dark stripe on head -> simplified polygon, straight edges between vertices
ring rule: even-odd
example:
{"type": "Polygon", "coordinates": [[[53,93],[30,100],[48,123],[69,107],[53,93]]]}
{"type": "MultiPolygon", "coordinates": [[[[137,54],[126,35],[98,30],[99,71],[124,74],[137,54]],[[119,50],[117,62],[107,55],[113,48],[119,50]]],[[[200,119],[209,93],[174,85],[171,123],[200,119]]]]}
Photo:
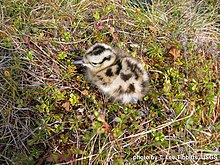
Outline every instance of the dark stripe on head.
{"type": "Polygon", "coordinates": [[[108,60],[106,61],[110,61],[111,60],[111,56],[107,56],[109,57],[104,57],[102,61],[98,63],[101,64],[105,61],[108,60]]]}
{"type": "Polygon", "coordinates": [[[95,55],[95,56],[99,55],[105,51],[107,50],[111,51],[111,49],[107,48],[103,47],[105,46],[100,45],[96,45],[92,50],[87,53],[88,54],[95,55]]]}
{"type": "Polygon", "coordinates": [[[95,46],[91,52],[91,54],[96,55],[98,55],[102,53],[102,52],[106,50],[103,46],[99,45],[98,45],[96,46],[95,46]]]}
{"type": "Polygon", "coordinates": [[[110,61],[111,57],[112,56],[107,56],[109,57],[104,57],[102,61],[97,63],[93,63],[95,62],[91,63],[91,64],[95,65],[105,63],[103,62],[107,60],[110,61]]]}

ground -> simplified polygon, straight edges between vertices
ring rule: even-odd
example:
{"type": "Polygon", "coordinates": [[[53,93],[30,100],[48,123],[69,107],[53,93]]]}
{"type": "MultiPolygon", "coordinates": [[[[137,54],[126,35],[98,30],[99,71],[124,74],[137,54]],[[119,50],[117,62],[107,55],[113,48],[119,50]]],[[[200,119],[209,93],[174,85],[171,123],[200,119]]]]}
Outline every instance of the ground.
{"type": "Polygon", "coordinates": [[[219,21],[220,3],[214,0],[178,0],[174,1],[154,0],[152,6],[146,7],[131,4],[126,1],[98,0],[94,1],[82,0],[71,0],[65,1],[57,0],[19,1],[13,0],[11,1],[0,1],[1,22],[0,27],[0,126],[0,164],[69,164],[73,163],[92,164],[217,164],[220,156],[220,146],[219,71],[219,21]],[[113,102],[88,81],[83,73],[83,68],[72,65],[71,62],[82,57],[84,52],[97,41],[121,48],[142,62],[151,77],[149,94],[136,104],[129,104],[121,105],[113,102]]]}

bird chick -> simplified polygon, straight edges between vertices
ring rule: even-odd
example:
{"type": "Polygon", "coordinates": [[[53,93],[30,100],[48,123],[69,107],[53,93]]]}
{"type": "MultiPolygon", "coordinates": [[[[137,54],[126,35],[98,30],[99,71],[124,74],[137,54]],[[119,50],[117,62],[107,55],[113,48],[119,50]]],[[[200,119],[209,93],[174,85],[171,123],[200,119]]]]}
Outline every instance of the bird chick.
{"type": "Polygon", "coordinates": [[[86,67],[86,75],[91,82],[97,86],[103,93],[111,97],[115,100],[125,104],[128,103],[136,103],[140,99],[144,97],[147,93],[149,84],[149,78],[147,72],[140,62],[135,59],[127,54],[123,51],[117,48],[114,48],[103,43],[97,43],[88,49],[85,54],[82,60],[73,62],[73,64],[81,64],[86,67]]]}

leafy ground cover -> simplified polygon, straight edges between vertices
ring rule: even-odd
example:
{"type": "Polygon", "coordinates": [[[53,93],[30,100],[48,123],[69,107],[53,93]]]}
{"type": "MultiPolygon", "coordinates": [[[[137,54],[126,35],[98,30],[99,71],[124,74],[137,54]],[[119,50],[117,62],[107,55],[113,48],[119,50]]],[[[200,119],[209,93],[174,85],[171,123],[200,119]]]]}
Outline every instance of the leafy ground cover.
{"type": "Polygon", "coordinates": [[[0,25],[0,154],[0,164],[7,164],[116,164],[213,164],[219,162],[220,148],[219,70],[219,2],[212,0],[193,1],[187,0],[175,1],[155,0],[150,8],[133,6],[125,1],[105,1],[101,0],[91,1],[84,0],[80,1],[72,0],[65,1],[57,0],[19,1],[14,0],[10,1],[0,1],[1,20],[0,25]],[[87,48],[97,42],[103,42],[123,49],[143,63],[151,77],[151,82],[149,94],[136,104],[119,105],[111,101],[86,80],[83,74],[83,68],[72,66],[71,62],[81,57],[87,48]]]}

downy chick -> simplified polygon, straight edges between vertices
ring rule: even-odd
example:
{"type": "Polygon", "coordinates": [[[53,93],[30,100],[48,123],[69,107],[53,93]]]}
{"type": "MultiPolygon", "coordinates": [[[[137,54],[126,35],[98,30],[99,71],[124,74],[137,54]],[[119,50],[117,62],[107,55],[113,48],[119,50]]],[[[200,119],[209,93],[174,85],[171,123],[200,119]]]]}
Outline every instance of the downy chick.
{"type": "Polygon", "coordinates": [[[114,48],[103,43],[97,43],[88,49],[85,54],[82,60],[73,62],[73,64],[81,64],[86,67],[86,75],[91,82],[94,84],[105,94],[111,97],[116,101],[119,101],[125,104],[128,103],[136,103],[140,99],[144,97],[147,93],[149,84],[149,78],[147,72],[140,62],[134,58],[130,56],[120,49],[114,48]]]}

